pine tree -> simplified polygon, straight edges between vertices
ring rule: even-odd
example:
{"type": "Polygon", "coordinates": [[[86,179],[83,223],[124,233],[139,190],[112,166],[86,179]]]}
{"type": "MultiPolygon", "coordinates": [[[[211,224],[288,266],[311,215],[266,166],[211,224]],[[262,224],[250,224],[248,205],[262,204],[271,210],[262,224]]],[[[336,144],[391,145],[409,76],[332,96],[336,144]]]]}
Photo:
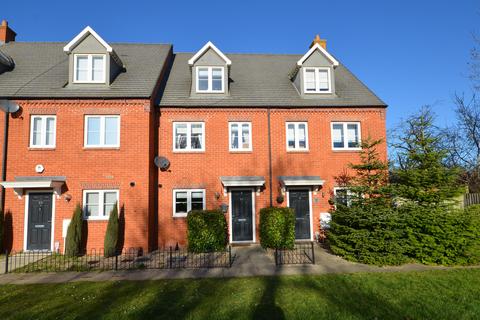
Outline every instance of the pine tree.
{"type": "Polygon", "coordinates": [[[423,107],[418,114],[414,115],[406,120],[401,127],[400,134],[396,137],[398,141],[392,145],[396,148],[399,167],[394,172],[394,183],[400,197],[422,205],[441,205],[464,192],[464,188],[459,183],[459,171],[457,168],[447,167],[444,162],[448,153],[442,146],[442,136],[436,129],[434,124],[435,116],[429,107],[423,107]]]}
{"type": "Polygon", "coordinates": [[[119,231],[118,207],[116,202],[110,214],[104,241],[104,257],[108,257],[116,256],[119,231]]]}
{"type": "Polygon", "coordinates": [[[83,223],[82,214],[82,210],[81,205],[77,204],[72,217],[71,221],[67,230],[66,242],[65,253],[67,256],[74,257],[80,255],[81,251],[82,239],[82,233],[83,223]]]}

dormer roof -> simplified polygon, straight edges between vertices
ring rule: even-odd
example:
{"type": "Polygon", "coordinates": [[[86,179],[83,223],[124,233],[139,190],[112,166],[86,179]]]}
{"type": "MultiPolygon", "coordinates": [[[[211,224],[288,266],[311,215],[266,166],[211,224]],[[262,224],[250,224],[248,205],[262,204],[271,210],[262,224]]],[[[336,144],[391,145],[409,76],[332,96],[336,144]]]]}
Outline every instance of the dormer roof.
{"type": "Polygon", "coordinates": [[[219,56],[225,61],[226,65],[231,65],[231,60],[226,56],[210,41],[208,41],[192,58],[188,60],[188,64],[190,65],[194,65],[197,60],[207,51],[211,49],[219,56]]]}
{"type": "Polygon", "coordinates": [[[89,35],[92,35],[99,43],[105,47],[106,51],[110,53],[114,51],[113,50],[111,46],[105,41],[89,26],[85,28],[74,38],[63,48],[63,51],[69,53],[83,40],[89,35]]]}
{"type": "Polygon", "coordinates": [[[303,63],[317,50],[321,53],[331,62],[334,67],[338,67],[339,63],[331,54],[329,54],[327,50],[322,47],[319,43],[315,43],[305,55],[303,55],[301,59],[297,61],[297,66],[302,66],[303,63]]]}

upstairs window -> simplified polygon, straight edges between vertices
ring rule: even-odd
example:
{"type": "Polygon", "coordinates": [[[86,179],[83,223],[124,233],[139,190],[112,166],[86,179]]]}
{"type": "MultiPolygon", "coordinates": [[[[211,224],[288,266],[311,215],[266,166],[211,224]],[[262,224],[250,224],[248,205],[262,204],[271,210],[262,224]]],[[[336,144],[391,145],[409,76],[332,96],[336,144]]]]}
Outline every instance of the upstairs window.
{"type": "Polygon", "coordinates": [[[120,116],[115,115],[101,116],[85,116],[85,147],[102,148],[112,148],[120,146],[120,116]]]}
{"type": "Polygon", "coordinates": [[[356,122],[332,122],[332,148],[335,150],[358,150],[361,148],[360,143],[360,123],[356,122]]]}
{"type": "Polygon", "coordinates": [[[251,123],[250,122],[229,122],[230,142],[230,151],[252,151],[251,123]]]}
{"type": "Polygon", "coordinates": [[[287,151],[299,151],[308,150],[308,127],[306,122],[286,122],[287,146],[287,151]]]}
{"type": "Polygon", "coordinates": [[[30,148],[54,148],[56,141],[56,116],[52,115],[34,115],[31,117],[30,138],[30,148]]]}
{"type": "Polygon", "coordinates": [[[205,210],[205,189],[183,189],[181,190],[177,189],[173,191],[173,217],[186,217],[188,213],[193,210],[205,210]]]}
{"type": "Polygon", "coordinates": [[[330,68],[304,68],[304,93],[331,93],[330,72],[330,68]]]}
{"type": "Polygon", "coordinates": [[[220,93],[224,92],[224,67],[197,67],[196,78],[196,91],[200,93],[220,93]]]}
{"type": "Polygon", "coordinates": [[[205,151],[205,143],[204,122],[173,122],[173,129],[174,133],[173,150],[176,151],[205,151]]]}
{"type": "Polygon", "coordinates": [[[76,54],[74,57],[74,82],[79,83],[104,83],[106,80],[105,74],[106,72],[106,55],[86,54],[76,54]]]}

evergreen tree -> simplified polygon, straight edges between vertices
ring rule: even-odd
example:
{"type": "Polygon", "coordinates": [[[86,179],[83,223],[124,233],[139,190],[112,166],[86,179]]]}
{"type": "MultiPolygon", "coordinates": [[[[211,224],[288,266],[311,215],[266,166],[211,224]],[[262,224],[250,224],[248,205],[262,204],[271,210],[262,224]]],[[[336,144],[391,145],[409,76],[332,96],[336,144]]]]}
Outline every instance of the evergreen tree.
{"type": "Polygon", "coordinates": [[[353,197],[353,204],[358,204],[363,205],[374,202],[380,202],[386,205],[390,198],[390,190],[388,187],[388,163],[380,158],[377,148],[383,143],[383,139],[374,140],[369,137],[366,140],[362,141],[360,155],[360,164],[350,164],[349,167],[355,171],[355,174],[347,184],[350,191],[353,197]]]}
{"type": "Polygon", "coordinates": [[[104,242],[104,257],[111,257],[115,256],[117,249],[119,230],[118,207],[116,202],[114,206],[110,213],[104,242]]]}
{"type": "Polygon", "coordinates": [[[70,223],[67,230],[66,242],[65,253],[67,256],[74,257],[80,255],[81,251],[82,239],[82,226],[83,228],[82,209],[80,204],[77,204],[75,209],[70,223]]]}
{"type": "Polygon", "coordinates": [[[456,168],[447,167],[444,162],[448,153],[442,146],[442,137],[439,133],[434,124],[435,116],[429,107],[424,107],[416,114],[408,118],[402,125],[396,136],[397,142],[392,145],[396,148],[398,163],[399,167],[394,170],[394,183],[399,196],[404,199],[409,200],[422,205],[442,205],[456,196],[460,195],[464,191],[463,187],[459,184],[459,170],[456,168]]]}

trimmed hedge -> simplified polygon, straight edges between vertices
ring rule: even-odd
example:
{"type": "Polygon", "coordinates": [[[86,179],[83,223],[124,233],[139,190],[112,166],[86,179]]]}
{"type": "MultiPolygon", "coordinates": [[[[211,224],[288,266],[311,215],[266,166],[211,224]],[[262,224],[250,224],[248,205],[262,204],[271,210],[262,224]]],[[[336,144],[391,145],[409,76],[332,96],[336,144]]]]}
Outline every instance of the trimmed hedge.
{"type": "Polygon", "coordinates": [[[188,250],[191,252],[208,252],[224,250],[227,244],[227,224],[225,216],[220,210],[195,210],[188,213],[187,219],[188,237],[188,250]]]}
{"type": "Polygon", "coordinates": [[[268,208],[264,208],[260,210],[260,240],[262,248],[282,248],[293,249],[295,242],[295,214],[293,209],[282,207],[270,207],[268,208]]]}
{"type": "Polygon", "coordinates": [[[473,206],[464,210],[460,210],[444,207],[413,205],[408,204],[395,208],[376,206],[358,206],[352,207],[338,206],[337,210],[333,212],[329,238],[330,247],[333,252],[344,257],[348,260],[370,264],[383,265],[397,265],[410,261],[416,261],[426,264],[457,265],[475,264],[480,262],[480,206],[473,206]]]}

